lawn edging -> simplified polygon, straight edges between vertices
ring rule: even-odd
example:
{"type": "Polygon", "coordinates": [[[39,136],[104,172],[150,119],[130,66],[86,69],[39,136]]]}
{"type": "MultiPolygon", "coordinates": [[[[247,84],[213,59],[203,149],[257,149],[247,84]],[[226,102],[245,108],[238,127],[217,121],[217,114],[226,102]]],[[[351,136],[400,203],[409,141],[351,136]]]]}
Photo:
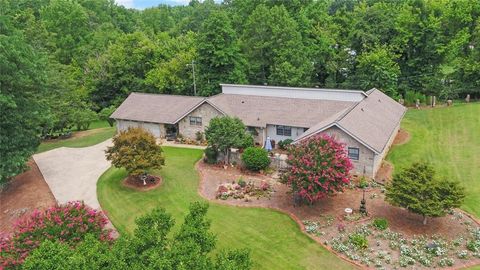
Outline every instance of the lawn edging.
{"type": "Polygon", "coordinates": [[[298,226],[301,232],[333,254],[337,257],[360,269],[373,269],[375,268],[370,268],[342,256],[337,251],[333,250],[330,246],[326,245],[318,238],[306,232],[305,226],[301,220],[294,214],[292,213],[276,207],[266,206],[260,206],[238,205],[232,205],[225,201],[215,201],[210,199],[203,193],[205,178],[201,172],[198,168],[199,164],[204,161],[201,159],[195,163],[194,167],[196,171],[200,177],[199,184],[197,188],[198,194],[208,202],[231,207],[248,208],[258,208],[267,209],[284,214],[290,217],[298,226]]]}

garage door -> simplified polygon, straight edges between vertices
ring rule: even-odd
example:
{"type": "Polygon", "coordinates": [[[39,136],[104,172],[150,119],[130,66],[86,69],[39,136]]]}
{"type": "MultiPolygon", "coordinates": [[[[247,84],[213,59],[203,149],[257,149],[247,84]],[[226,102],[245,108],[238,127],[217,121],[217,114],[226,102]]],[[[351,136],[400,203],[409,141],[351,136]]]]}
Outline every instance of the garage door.
{"type": "Polygon", "coordinates": [[[155,137],[159,138],[160,136],[160,129],[159,124],[149,123],[143,123],[141,126],[148,131],[152,133],[155,137]]]}

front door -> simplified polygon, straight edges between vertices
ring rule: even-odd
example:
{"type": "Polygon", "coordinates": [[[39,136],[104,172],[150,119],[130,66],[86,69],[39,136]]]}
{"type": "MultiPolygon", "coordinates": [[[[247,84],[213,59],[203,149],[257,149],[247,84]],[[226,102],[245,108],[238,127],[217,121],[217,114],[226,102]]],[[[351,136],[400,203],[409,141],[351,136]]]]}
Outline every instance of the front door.
{"type": "Polygon", "coordinates": [[[168,141],[175,140],[177,136],[178,132],[178,125],[176,124],[165,124],[166,136],[166,138],[168,141]]]}

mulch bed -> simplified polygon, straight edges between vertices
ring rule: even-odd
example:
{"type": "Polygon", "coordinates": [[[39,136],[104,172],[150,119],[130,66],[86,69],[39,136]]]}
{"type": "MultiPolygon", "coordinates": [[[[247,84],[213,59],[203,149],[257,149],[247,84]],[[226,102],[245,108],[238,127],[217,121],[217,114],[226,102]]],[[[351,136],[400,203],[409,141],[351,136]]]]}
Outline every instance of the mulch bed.
{"type": "Polygon", "coordinates": [[[0,190],[0,233],[11,233],[13,228],[13,223],[19,218],[25,215],[29,215],[35,209],[45,209],[56,204],[56,201],[37,165],[32,158],[27,164],[29,168],[27,171],[15,177],[2,192],[0,190]]]}
{"type": "Polygon", "coordinates": [[[378,182],[384,184],[392,179],[393,169],[394,169],[393,165],[389,162],[387,161],[383,161],[381,166],[377,172],[375,179],[378,182]]]}
{"type": "Polygon", "coordinates": [[[122,181],[123,186],[134,189],[138,191],[148,191],[154,189],[159,186],[160,186],[163,181],[162,181],[161,177],[158,176],[148,175],[146,181],[146,185],[144,185],[142,180],[138,177],[134,176],[129,176],[122,181]]]}
{"type": "MultiPolygon", "coordinates": [[[[440,235],[449,240],[456,240],[459,236],[468,234],[467,227],[462,223],[468,220],[473,224],[479,224],[466,215],[461,219],[457,219],[450,215],[438,218],[429,218],[427,227],[422,224],[422,217],[411,213],[401,208],[392,206],[385,202],[381,186],[368,188],[365,195],[367,208],[369,215],[366,219],[354,221],[345,221],[345,208],[358,209],[363,195],[359,189],[352,189],[346,188],[344,192],[331,197],[320,200],[313,205],[293,206],[293,198],[288,187],[280,183],[275,179],[266,175],[246,175],[237,168],[228,167],[227,169],[206,164],[201,161],[195,165],[201,177],[199,192],[205,198],[223,204],[248,207],[261,207],[277,209],[290,215],[298,222],[305,220],[317,220],[327,217],[331,218],[331,226],[325,229],[325,235],[321,237],[313,236],[320,244],[327,239],[334,237],[338,234],[337,227],[338,223],[346,223],[348,227],[352,228],[363,223],[370,223],[373,218],[380,217],[387,219],[391,231],[402,233],[407,238],[412,238],[417,235],[440,235]],[[274,190],[270,198],[264,198],[254,199],[248,202],[240,199],[216,200],[216,192],[219,185],[238,180],[241,176],[246,181],[252,181],[258,184],[262,181],[268,181],[274,190]]],[[[426,269],[419,265],[418,269],[426,269]]],[[[303,224],[299,225],[304,228],[303,224]]]]}
{"type": "Polygon", "coordinates": [[[403,129],[400,129],[395,138],[393,142],[393,145],[401,145],[407,143],[411,138],[411,136],[409,132],[403,129]]]}

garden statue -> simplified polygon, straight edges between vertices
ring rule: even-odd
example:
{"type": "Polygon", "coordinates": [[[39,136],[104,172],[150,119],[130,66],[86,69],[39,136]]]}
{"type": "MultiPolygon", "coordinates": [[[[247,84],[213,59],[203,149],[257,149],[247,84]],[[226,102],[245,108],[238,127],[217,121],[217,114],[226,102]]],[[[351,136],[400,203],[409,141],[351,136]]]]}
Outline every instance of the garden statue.
{"type": "Polygon", "coordinates": [[[359,211],[362,215],[367,216],[368,214],[366,207],[365,193],[365,189],[363,189],[363,198],[362,198],[360,206],[359,211]]]}
{"type": "Polygon", "coordinates": [[[466,98],[465,99],[466,103],[469,103],[470,101],[470,94],[467,94],[466,98]]]}
{"type": "Polygon", "coordinates": [[[418,99],[416,99],[415,106],[416,109],[420,109],[420,100],[418,99]]]}
{"type": "Polygon", "coordinates": [[[447,106],[451,106],[453,104],[453,100],[449,100],[451,99],[447,100],[447,106]]]}

